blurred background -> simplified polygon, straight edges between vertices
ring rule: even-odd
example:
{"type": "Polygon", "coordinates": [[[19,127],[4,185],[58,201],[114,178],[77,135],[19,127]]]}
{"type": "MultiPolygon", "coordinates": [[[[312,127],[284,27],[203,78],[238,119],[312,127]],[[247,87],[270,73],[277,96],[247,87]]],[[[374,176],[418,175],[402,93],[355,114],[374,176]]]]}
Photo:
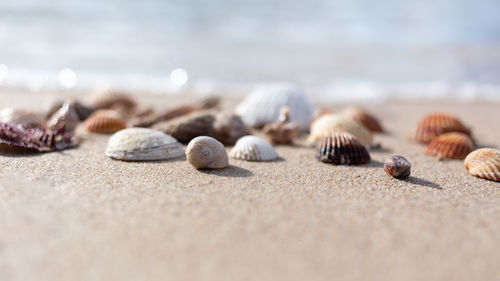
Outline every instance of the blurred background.
{"type": "Polygon", "coordinates": [[[53,89],[90,89],[105,85],[123,89],[156,93],[205,92],[218,91],[238,95],[258,83],[274,81],[288,81],[303,87],[314,97],[333,99],[366,99],[418,97],[444,97],[500,99],[500,0],[431,0],[411,1],[389,0],[382,1],[360,0],[254,0],[250,1],[208,0],[2,0],[0,4],[0,88],[21,88],[34,92],[53,89]]]}

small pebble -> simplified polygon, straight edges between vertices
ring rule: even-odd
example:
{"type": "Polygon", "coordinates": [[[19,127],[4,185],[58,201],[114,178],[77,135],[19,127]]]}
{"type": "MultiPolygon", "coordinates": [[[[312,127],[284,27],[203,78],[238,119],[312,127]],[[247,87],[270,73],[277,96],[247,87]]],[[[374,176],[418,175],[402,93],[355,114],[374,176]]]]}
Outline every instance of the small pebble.
{"type": "Polygon", "coordinates": [[[411,164],[407,159],[402,156],[398,155],[394,155],[386,161],[384,167],[384,171],[390,175],[398,179],[405,178],[409,177],[411,173],[411,164]]]}

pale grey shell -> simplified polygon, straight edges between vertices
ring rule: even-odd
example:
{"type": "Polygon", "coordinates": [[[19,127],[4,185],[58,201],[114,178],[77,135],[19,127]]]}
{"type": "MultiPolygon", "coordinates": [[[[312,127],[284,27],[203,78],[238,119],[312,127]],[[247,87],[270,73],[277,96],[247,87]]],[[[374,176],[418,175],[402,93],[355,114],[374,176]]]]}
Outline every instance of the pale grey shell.
{"type": "Polygon", "coordinates": [[[184,150],[182,145],[174,138],[162,132],[146,128],[129,128],[118,131],[110,137],[105,154],[109,157],[120,160],[137,161],[159,160],[176,158],[184,155],[184,150]]]}
{"type": "Polygon", "coordinates": [[[372,145],[373,139],[373,134],[367,129],[355,121],[350,118],[337,114],[328,114],[320,117],[315,120],[311,125],[310,134],[307,141],[311,144],[314,144],[321,141],[321,140],[335,132],[346,132],[352,135],[358,139],[363,145],[368,146],[372,145]]]}
{"type": "Polygon", "coordinates": [[[270,144],[260,137],[250,135],[243,137],[238,140],[233,148],[230,153],[231,158],[246,160],[249,161],[271,161],[277,159],[278,155],[275,150],[270,144]]]}
{"type": "Polygon", "coordinates": [[[259,127],[276,121],[280,115],[280,111],[283,106],[288,106],[290,110],[290,121],[295,122],[299,125],[301,130],[307,130],[312,116],[313,110],[306,96],[303,92],[292,86],[285,84],[271,84],[273,85],[262,86],[257,88],[247,95],[243,101],[237,106],[235,111],[242,119],[245,124],[252,127],[259,127]]]}
{"type": "Polygon", "coordinates": [[[228,161],[228,157],[225,149],[222,143],[215,139],[211,137],[205,136],[201,136],[195,138],[191,140],[187,146],[186,151],[186,157],[189,163],[198,169],[221,169],[225,168],[229,165],[228,161]]]}

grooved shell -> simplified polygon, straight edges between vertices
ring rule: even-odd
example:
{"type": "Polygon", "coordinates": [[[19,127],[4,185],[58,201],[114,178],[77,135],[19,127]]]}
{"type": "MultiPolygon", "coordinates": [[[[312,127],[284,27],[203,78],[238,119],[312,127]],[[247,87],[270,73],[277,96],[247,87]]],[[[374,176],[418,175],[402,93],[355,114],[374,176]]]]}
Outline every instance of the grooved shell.
{"type": "Polygon", "coordinates": [[[474,145],[471,139],[467,135],[460,133],[453,132],[441,135],[433,139],[428,145],[425,150],[425,154],[436,156],[455,159],[463,159],[474,149],[474,145]]]}
{"type": "Polygon", "coordinates": [[[363,145],[368,146],[372,144],[373,138],[373,134],[367,129],[355,121],[351,119],[341,115],[337,114],[328,114],[320,117],[314,122],[312,123],[311,128],[310,134],[308,138],[308,142],[313,144],[336,132],[346,132],[352,135],[358,139],[363,145]]]}
{"type": "Polygon", "coordinates": [[[500,151],[496,149],[486,148],[483,148],[472,151],[465,159],[464,162],[464,166],[468,171],[472,175],[481,178],[498,182],[500,182],[500,151]]]}
{"type": "Polygon", "coordinates": [[[198,136],[213,136],[213,125],[215,118],[213,114],[209,112],[203,111],[199,111],[201,112],[196,112],[173,119],[155,124],[152,128],[165,132],[167,134],[171,135],[178,140],[183,143],[187,143],[194,138],[198,136]]]}
{"type": "Polygon", "coordinates": [[[45,123],[45,117],[41,114],[25,110],[19,110],[11,108],[5,108],[0,111],[0,122],[16,124],[21,125],[27,128],[36,128],[34,127],[44,128],[46,124],[45,123]]]}
{"type": "Polygon", "coordinates": [[[470,130],[464,126],[462,122],[457,118],[451,115],[443,113],[434,113],[426,115],[423,119],[422,118],[419,122],[413,137],[416,142],[424,143],[428,143],[438,136],[450,132],[457,132],[465,134],[471,136],[470,130]]]}
{"type": "Polygon", "coordinates": [[[89,116],[83,124],[83,129],[88,132],[93,133],[109,134],[114,133],[126,127],[125,121],[123,119],[118,113],[112,110],[98,110],[89,116]]]}
{"type": "Polygon", "coordinates": [[[228,158],[226,151],[222,143],[215,139],[211,137],[205,136],[201,136],[195,138],[191,140],[187,146],[186,151],[186,157],[189,163],[198,169],[221,169],[225,168],[229,165],[228,158]]]}
{"type": "Polygon", "coordinates": [[[365,164],[370,162],[370,156],[367,150],[363,144],[351,134],[344,132],[336,132],[324,138],[316,147],[316,157],[319,161],[336,165],[356,165],[365,164]]]}
{"type": "Polygon", "coordinates": [[[259,137],[255,136],[244,136],[238,140],[233,148],[230,153],[231,158],[246,160],[249,161],[270,161],[274,160],[278,158],[277,154],[273,147],[263,139],[259,137]]]}
{"type": "Polygon", "coordinates": [[[114,159],[129,161],[138,161],[159,160],[175,158],[184,155],[184,150],[182,145],[174,138],[159,131],[146,128],[127,128],[119,131],[112,135],[109,140],[105,155],[114,159]]]}
{"type": "Polygon", "coordinates": [[[47,122],[48,129],[58,129],[63,127],[68,131],[73,131],[79,123],[79,117],[74,105],[66,101],[49,119],[47,122]]]}
{"type": "Polygon", "coordinates": [[[116,91],[109,88],[105,88],[101,89],[98,89],[90,94],[87,100],[87,105],[95,109],[114,109],[128,111],[132,110],[136,105],[136,103],[128,94],[116,91]]]}
{"type": "Polygon", "coordinates": [[[278,119],[282,107],[287,105],[290,109],[290,120],[299,124],[301,130],[307,130],[311,119],[313,110],[307,98],[303,92],[289,85],[278,84],[274,85],[262,86],[257,88],[247,95],[243,101],[237,106],[235,111],[242,119],[245,124],[252,127],[260,127],[266,124],[271,123],[278,119]]]}
{"type": "Polygon", "coordinates": [[[373,132],[382,132],[384,131],[378,119],[363,109],[358,107],[347,107],[340,111],[341,116],[342,115],[350,118],[362,125],[369,130],[373,132]]]}

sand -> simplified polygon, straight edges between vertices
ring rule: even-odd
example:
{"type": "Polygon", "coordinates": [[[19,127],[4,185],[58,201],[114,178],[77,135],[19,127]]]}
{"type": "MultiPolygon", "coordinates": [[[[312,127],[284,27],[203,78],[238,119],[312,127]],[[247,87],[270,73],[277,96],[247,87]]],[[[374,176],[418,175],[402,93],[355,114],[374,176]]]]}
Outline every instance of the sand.
{"type": "MultiPolygon", "coordinates": [[[[500,272],[500,184],[469,176],[460,160],[439,161],[423,154],[423,147],[406,141],[404,135],[424,113],[440,109],[457,115],[471,126],[480,146],[500,146],[500,104],[491,102],[417,101],[398,101],[367,106],[380,117],[389,132],[376,138],[383,148],[370,151],[373,160],[371,164],[358,167],[334,166],[317,162],[312,149],[302,146],[278,146],[279,162],[255,163],[230,159],[231,168],[220,171],[196,171],[184,160],[141,163],[128,163],[111,160],[103,156],[108,136],[89,136],[77,148],[61,152],[40,154],[0,154],[0,280],[333,280],[498,280],[500,272]],[[383,161],[393,154],[403,154],[413,163],[412,177],[404,182],[390,177],[382,171],[383,161]]],[[[19,92],[4,92],[0,105],[44,109],[61,94],[30,94],[19,92]]],[[[143,97],[143,103],[162,107],[182,102],[181,98],[143,97]]],[[[228,99],[223,104],[226,109],[233,106],[236,99],[228,99]]]]}

